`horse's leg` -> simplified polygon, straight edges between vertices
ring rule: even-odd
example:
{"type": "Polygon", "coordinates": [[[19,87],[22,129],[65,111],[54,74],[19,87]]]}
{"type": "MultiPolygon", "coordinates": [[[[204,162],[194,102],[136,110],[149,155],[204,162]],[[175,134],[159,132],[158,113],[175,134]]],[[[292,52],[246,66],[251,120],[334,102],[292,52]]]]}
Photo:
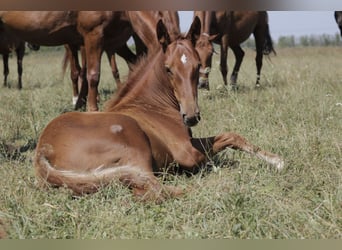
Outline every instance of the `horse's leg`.
{"type": "Polygon", "coordinates": [[[3,64],[4,68],[3,66],[4,81],[4,85],[6,88],[7,84],[7,79],[9,72],[8,59],[9,61],[9,54],[5,54],[1,55],[3,56],[3,64]]]}
{"type": "Polygon", "coordinates": [[[121,86],[121,82],[118,68],[116,62],[115,53],[113,51],[105,50],[111,68],[112,74],[116,82],[118,88],[122,87],[121,86]]]}
{"type": "Polygon", "coordinates": [[[138,56],[142,56],[143,54],[147,54],[147,48],[146,46],[140,38],[139,36],[134,33],[133,36],[134,41],[136,46],[136,55],[138,56]]]}
{"type": "Polygon", "coordinates": [[[273,165],[278,169],[282,169],[284,165],[284,161],[277,155],[263,150],[261,148],[250,143],[243,137],[235,133],[224,133],[213,137],[205,138],[192,138],[191,141],[192,144],[196,149],[210,157],[227,148],[231,148],[236,150],[240,150],[249,153],[258,157],[273,165]]]}
{"type": "Polygon", "coordinates": [[[87,102],[88,104],[87,111],[98,111],[98,88],[100,77],[100,70],[101,58],[103,50],[103,39],[96,34],[89,34],[84,38],[87,67],[88,94],[88,98],[87,102]]]}
{"type": "Polygon", "coordinates": [[[223,37],[222,35],[220,47],[221,48],[220,59],[220,69],[223,79],[225,85],[227,85],[227,78],[228,68],[227,64],[228,46],[228,39],[227,35],[224,35],[223,37]]]}
{"type": "Polygon", "coordinates": [[[116,53],[120,56],[125,59],[125,60],[128,65],[129,69],[131,69],[131,65],[137,62],[137,56],[131,51],[127,45],[126,43],[125,45],[117,49],[116,53]]]}
{"type": "Polygon", "coordinates": [[[256,59],[255,57],[257,72],[256,87],[259,87],[260,85],[260,75],[262,66],[263,56],[263,48],[265,40],[265,31],[261,29],[256,29],[254,32],[255,43],[256,47],[256,59]]]}
{"type": "Polygon", "coordinates": [[[77,101],[79,96],[78,79],[80,72],[80,67],[78,59],[78,52],[77,47],[69,45],[65,45],[65,52],[63,69],[65,71],[67,59],[70,63],[70,76],[72,83],[73,92],[72,103],[75,107],[75,109],[77,109],[81,107],[76,107],[77,101]]]}
{"type": "Polygon", "coordinates": [[[80,48],[81,60],[82,63],[80,67],[80,71],[78,77],[78,81],[77,83],[79,91],[79,96],[76,105],[76,109],[86,106],[88,91],[87,71],[86,54],[84,46],[81,46],[80,48]]]}
{"type": "Polygon", "coordinates": [[[138,172],[134,173],[132,172],[127,175],[122,175],[119,180],[133,189],[133,193],[138,200],[143,201],[154,201],[158,203],[162,202],[167,198],[177,197],[183,194],[183,189],[175,186],[163,185],[160,182],[152,173],[147,172],[147,173],[138,172]]]}
{"type": "Polygon", "coordinates": [[[17,63],[18,79],[18,89],[22,89],[22,79],[23,67],[22,62],[23,64],[23,59],[25,52],[25,44],[24,42],[20,44],[16,50],[17,59],[17,63]]]}
{"type": "Polygon", "coordinates": [[[230,81],[232,86],[236,86],[237,82],[238,75],[241,64],[243,60],[245,54],[240,45],[239,45],[231,47],[235,56],[235,63],[233,71],[231,75],[230,81]]]}

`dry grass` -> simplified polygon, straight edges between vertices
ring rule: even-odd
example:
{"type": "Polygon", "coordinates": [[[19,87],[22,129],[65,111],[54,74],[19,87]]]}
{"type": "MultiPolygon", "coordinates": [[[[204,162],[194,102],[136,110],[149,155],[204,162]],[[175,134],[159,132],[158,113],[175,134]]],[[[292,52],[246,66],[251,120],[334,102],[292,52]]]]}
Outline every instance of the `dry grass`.
{"type": "MultiPolygon", "coordinates": [[[[32,161],[35,143],[41,131],[50,120],[66,110],[71,110],[71,88],[68,77],[61,78],[61,52],[33,52],[24,58],[23,91],[15,90],[16,80],[16,66],[13,59],[10,64],[12,88],[1,88],[0,95],[0,176],[1,180],[0,201],[0,220],[6,222],[8,238],[73,238],[82,239],[151,238],[158,239],[173,238],[278,238],[282,239],[297,238],[315,239],[322,238],[342,238],[342,124],[342,60],[340,47],[330,48],[302,48],[277,50],[278,54],[269,61],[265,59],[262,73],[261,88],[254,89],[255,75],[254,52],[248,49],[238,80],[240,87],[236,93],[223,89],[216,56],[211,75],[211,92],[200,91],[201,122],[193,131],[195,136],[209,136],[225,131],[233,131],[241,134],[257,145],[283,156],[286,162],[285,169],[279,173],[263,162],[248,155],[229,150],[212,159],[214,171],[197,175],[189,178],[184,176],[167,176],[166,181],[178,185],[192,187],[193,191],[178,199],[168,201],[161,205],[136,203],[129,190],[116,183],[95,194],[74,199],[68,190],[60,189],[42,190],[36,187],[32,161]],[[25,146],[25,152],[20,152],[21,146],[25,146]]],[[[107,62],[104,58],[101,79],[102,104],[115,88],[107,62]]],[[[122,76],[127,70],[125,64],[120,60],[122,76]]],[[[232,53],[230,52],[230,70],[232,67],[232,53]]]]}

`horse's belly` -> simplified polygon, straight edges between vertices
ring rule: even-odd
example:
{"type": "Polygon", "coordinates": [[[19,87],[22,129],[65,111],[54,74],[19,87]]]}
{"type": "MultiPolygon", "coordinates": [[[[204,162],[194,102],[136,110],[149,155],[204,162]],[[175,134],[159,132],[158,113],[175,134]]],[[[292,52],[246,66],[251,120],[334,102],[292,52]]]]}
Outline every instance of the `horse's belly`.
{"type": "Polygon", "coordinates": [[[0,18],[7,30],[13,33],[21,38],[34,44],[40,45],[53,46],[62,45],[67,43],[80,44],[82,43],[82,39],[76,28],[76,16],[74,12],[60,11],[11,11],[1,13],[0,18]]]}

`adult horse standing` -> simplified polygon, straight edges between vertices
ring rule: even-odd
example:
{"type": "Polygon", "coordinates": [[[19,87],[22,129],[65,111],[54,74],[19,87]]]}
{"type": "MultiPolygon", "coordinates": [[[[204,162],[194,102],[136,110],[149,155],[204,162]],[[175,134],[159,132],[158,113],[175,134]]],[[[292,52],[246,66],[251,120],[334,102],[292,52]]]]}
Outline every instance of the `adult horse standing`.
{"type": "Polygon", "coordinates": [[[337,24],[339,28],[341,36],[342,38],[342,11],[335,11],[334,13],[334,17],[337,24]]]}
{"type": "MultiPolygon", "coordinates": [[[[207,34],[217,34],[215,38],[208,36],[209,42],[213,41],[214,42],[220,44],[220,68],[225,86],[227,83],[227,77],[228,69],[227,64],[228,46],[232,49],[236,59],[230,80],[233,88],[235,88],[237,82],[238,74],[244,55],[245,54],[240,45],[244,41],[252,34],[254,35],[256,47],[256,61],[257,75],[256,86],[260,86],[260,75],[262,64],[263,55],[267,55],[274,51],[273,45],[269,30],[267,11],[195,11],[193,15],[201,17],[204,26],[203,29],[210,33],[207,34]]],[[[209,57],[211,62],[213,51],[205,48],[204,46],[195,48],[202,54],[207,53],[202,62],[202,72],[203,70],[202,80],[198,86],[209,89],[209,84],[208,77],[210,69],[207,63],[209,57]],[[206,52],[202,50],[208,50],[206,52]]]]}
{"type": "MultiPolygon", "coordinates": [[[[148,31],[151,29],[140,29],[145,26],[148,28],[157,23],[155,15],[147,15],[147,18],[140,18],[144,12],[108,11],[4,11],[0,13],[0,27],[5,29],[14,33],[24,40],[36,45],[54,46],[67,44],[70,48],[74,63],[78,63],[78,50],[83,44],[85,50],[88,85],[82,84],[78,100],[82,103],[87,98],[87,109],[90,111],[98,111],[97,99],[98,95],[98,85],[100,78],[100,72],[101,58],[103,51],[109,48],[114,51],[123,46],[132,34],[136,33],[140,38],[147,34],[156,33],[148,31]],[[142,19],[145,23],[141,22],[142,19]]],[[[150,42],[145,44],[152,49],[160,47],[154,37],[148,36],[150,42]]]]}
{"type": "Polygon", "coordinates": [[[97,89],[100,76],[100,61],[102,53],[105,48],[112,46],[113,49],[119,48],[126,42],[133,32],[125,11],[27,11],[4,11],[0,13],[0,27],[12,32],[19,36],[22,39],[38,45],[55,46],[67,44],[70,48],[75,62],[78,60],[77,55],[79,47],[83,45],[86,53],[87,71],[87,80],[89,85],[88,98],[87,97],[88,110],[93,111],[98,110],[97,101],[98,90],[97,89]]]}
{"type": "MultiPolygon", "coordinates": [[[[109,60],[114,78],[120,86],[120,80],[115,58],[115,52],[125,59],[129,66],[135,63],[136,59],[149,51],[151,52],[158,49],[160,46],[156,38],[155,27],[157,23],[161,18],[170,32],[171,40],[175,40],[180,34],[179,17],[177,11],[127,11],[126,14],[132,27],[132,31],[131,35],[133,36],[136,46],[136,56],[132,53],[125,42],[121,47],[116,49],[110,42],[102,46],[109,60]]],[[[87,67],[86,58],[85,59],[87,53],[84,46],[81,46],[82,63],[81,67],[73,63],[74,57],[70,57],[71,63],[71,76],[73,83],[74,100],[77,100],[76,105],[76,109],[80,108],[83,105],[88,94],[88,87],[87,80],[84,76],[87,67]]],[[[71,55],[72,51],[66,45],[66,56],[71,55]]],[[[104,12],[96,12],[96,14],[101,16],[104,12]]]]}
{"type": "Polygon", "coordinates": [[[245,151],[255,155],[281,168],[283,164],[282,160],[277,156],[248,143],[243,137],[233,133],[228,133],[206,138],[191,138],[187,128],[198,124],[200,116],[197,100],[197,88],[199,69],[199,57],[194,47],[200,32],[200,19],[195,18],[185,39],[180,37],[172,42],[165,26],[161,20],[157,24],[156,31],[161,47],[157,50],[143,58],[130,75],[126,83],[111,101],[107,103],[105,112],[74,112],[66,113],[56,118],[49,123],[40,136],[35,155],[35,168],[37,176],[42,185],[51,184],[55,186],[66,186],[78,194],[95,192],[102,186],[110,184],[114,180],[118,180],[133,189],[133,193],[141,200],[149,200],[160,202],[166,198],[180,195],[183,191],[178,187],[162,185],[153,173],[162,171],[169,163],[176,162],[183,168],[192,169],[197,167],[206,162],[207,158],[228,147],[245,151]]]}

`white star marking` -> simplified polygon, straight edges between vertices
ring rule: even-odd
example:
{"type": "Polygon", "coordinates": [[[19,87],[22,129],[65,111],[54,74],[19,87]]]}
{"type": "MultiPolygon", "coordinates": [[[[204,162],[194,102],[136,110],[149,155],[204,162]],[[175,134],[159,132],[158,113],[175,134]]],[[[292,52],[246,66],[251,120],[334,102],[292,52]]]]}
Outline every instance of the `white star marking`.
{"type": "Polygon", "coordinates": [[[183,54],[181,58],[182,63],[185,64],[187,62],[187,58],[185,54],[183,54]]]}

